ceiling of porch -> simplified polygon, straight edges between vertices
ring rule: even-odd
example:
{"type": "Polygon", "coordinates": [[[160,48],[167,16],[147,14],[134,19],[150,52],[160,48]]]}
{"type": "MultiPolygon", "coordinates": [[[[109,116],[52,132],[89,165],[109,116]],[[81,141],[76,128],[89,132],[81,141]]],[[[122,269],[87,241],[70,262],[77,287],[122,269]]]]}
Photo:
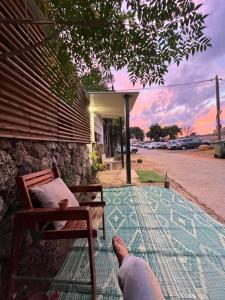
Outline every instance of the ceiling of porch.
{"type": "Polygon", "coordinates": [[[121,92],[111,91],[108,91],[104,92],[88,92],[87,94],[90,100],[90,110],[94,113],[98,114],[99,115],[103,118],[114,118],[123,117],[125,116],[124,95],[126,94],[130,96],[129,101],[129,111],[131,112],[132,109],[136,101],[139,94],[139,92],[121,92]]]}

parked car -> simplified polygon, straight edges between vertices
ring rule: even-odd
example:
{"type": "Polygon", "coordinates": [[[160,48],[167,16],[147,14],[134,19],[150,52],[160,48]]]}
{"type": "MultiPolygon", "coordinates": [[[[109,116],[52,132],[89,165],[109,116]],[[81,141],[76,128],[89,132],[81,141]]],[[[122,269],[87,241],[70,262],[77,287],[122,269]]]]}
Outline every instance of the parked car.
{"type": "Polygon", "coordinates": [[[167,149],[167,143],[169,142],[161,142],[161,149],[167,149]]]}
{"type": "Polygon", "coordinates": [[[147,149],[152,149],[151,146],[152,148],[152,143],[147,143],[146,146],[147,149]]]}
{"type": "Polygon", "coordinates": [[[148,149],[156,149],[154,148],[156,143],[154,142],[150,142],[152,143],[148,143],[147,146],[148,149]]]}
{"type": "Polygon", "coordinates": [[[139,142],[137,145],[137,147],[142,148],[146,148],[146,143],[144,142],[139,142]]]}
{"type": "MultiPolygon", "coordinates": [[[[137,153],[138,152],[138,148],[133,146],[130,146],[130,153],[137,153]]],[[[119,144],[116,149],[117,154],[118,153],[121,153],[121,147],[119,144]]],[[[123,153],[126,153],[126,146],[123,146],[123,153]]]]}
{"type": "Polygon", "coordinates": [[[153,148],[154,149],[161,149],[162,145],[162,142],[155,142],[155,144],[153,148]]]}
{"type": "Polygon", "coordinates": [[[201,140],[197,138],[186,138],[182,139],[179,139],[179,143],[180,143],[179,149],[183,150],[187,149],[191,149],[198,148],[201,144],[201,140]]]}
{"type": "Polygon", "coordinates": [[[201,145],[210,145],[213,143],[211,141],[207,140],[199,140],[201,141],[201,145]]]}
{"type": "Polygon", "coordinates": [[[172,140],[168,141],[168,142],[166,146],[168,150],[178,150],[180,148],[180,144],[178,140],[172,140]]]}

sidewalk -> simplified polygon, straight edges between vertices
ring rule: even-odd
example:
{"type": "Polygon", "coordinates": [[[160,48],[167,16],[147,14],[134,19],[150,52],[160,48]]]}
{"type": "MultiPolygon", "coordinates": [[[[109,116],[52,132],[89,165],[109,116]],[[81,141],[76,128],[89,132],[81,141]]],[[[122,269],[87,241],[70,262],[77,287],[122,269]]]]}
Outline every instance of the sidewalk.
{"type": "MultiPolygon", "coordinates": [[[[126,169],[116,169],[118,170],[113,170],[99,171],[97,174],[97,178],[100,182],[101,184],[104,188],[117,187],[121,187],[126,185],[127,184],[126,173],[126,169]]],[[[141,185],[141,183],[137,174],[135,170],[133,168],[131,171],[131,175],[132,185],[141,185]]]]}

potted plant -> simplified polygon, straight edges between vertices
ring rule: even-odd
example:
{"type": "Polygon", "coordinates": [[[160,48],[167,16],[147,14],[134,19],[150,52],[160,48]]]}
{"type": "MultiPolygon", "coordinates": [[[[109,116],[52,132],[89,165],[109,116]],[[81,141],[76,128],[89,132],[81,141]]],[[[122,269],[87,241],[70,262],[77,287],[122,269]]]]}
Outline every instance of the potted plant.
{"type": "Polygon", "coordinates": [[[93,151],[91,154],[91,161],[92,159],[91,170],[92,174],[95,178],[97,171],[103,171],[105,168],[105,164],[104,164],[100,162],[98,161],[100,161],[100,157],[97,155],[97,151],[93,151]]]}
{"type": "Polygon", "coordinates": [[[170,183],[168,179],[167,172],[166,173],[164,180],[164,188],[165,188],[169,189],[170,185],[170,183]]]}

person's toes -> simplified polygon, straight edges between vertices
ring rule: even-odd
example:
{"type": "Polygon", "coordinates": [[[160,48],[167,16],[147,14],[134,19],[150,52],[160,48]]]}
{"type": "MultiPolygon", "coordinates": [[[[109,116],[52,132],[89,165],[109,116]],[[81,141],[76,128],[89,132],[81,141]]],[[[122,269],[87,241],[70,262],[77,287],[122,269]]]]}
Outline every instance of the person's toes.
{"type": "Polygon", "coordinates": [[[121,265],[123,260],[125,256],[129,255],[128,250],[126,246],[124,241],[123,241],[121,237],[117,236],[115,236],[114,238],[113,236],[112,243],[113,249],[118,259],[119,265],[120,267],[121,265]]]}
{"type": "Polygon", "coordinates": [[[112,240],[113,244],[120,244],[124,246],[125,247],[126,247],[124,242],[120,236],[114,236],[112,240]]]}

